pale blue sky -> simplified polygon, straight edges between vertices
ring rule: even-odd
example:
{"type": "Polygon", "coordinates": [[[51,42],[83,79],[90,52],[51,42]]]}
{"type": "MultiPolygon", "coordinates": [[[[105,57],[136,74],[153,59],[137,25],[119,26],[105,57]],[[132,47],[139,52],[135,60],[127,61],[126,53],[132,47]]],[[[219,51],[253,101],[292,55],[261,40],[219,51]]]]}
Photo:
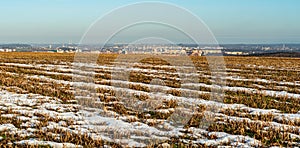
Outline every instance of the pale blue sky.
{"type": "MultiPolygon", "coordinates": [[[[187,9],[201,18],[208,26],[214,34],[220,43],[300,43],[300,0],[205,0],[183,1],[167,0],[166,2],[172,3],[187,9]]],[[[61,43],[71,41],[75,43],[79,42],[80,38],[92,23],[98,18],[115,8],[140,1],[132,0],[115,0],[111,1],[89,0],[84,1],[82,0],[2,0],[0,3],[0,43],[61,43]]]]}

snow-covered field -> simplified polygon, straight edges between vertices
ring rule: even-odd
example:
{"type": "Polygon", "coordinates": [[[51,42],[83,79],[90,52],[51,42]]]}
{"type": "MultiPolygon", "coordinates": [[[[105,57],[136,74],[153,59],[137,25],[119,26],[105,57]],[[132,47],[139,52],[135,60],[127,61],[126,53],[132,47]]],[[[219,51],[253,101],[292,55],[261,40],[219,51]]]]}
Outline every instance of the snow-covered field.
{"type": "Polygon", "coordinates": [[[226,80],[226,85],[220,85],[213,83],[218,79],[211,75],[204,58],[192,58],[197,70],[192,73],[185,73],[178,69],[189,68],[184,66],[178,67],[161,62],[153,63],[145,61],[127,62],[114,62],[115,55],[100,55],[100,59],[113,59],[95,64],[72,63],[72,55],[66,54],[67,60],[58,58],[56,54],[44,54],[36,56],[32,55],[18,55],[10,60],[9,56],[1,55],[0,71],[1,75],[0,80],[1,85],[0,96],[0,145],[21,146],[79,147],[121,147],[125,146],[134,147],[169,147],[180,146],[184,147],[219,146],[248,147],[277,146],[300,146],[300,59],[294,59],[235,57],[225,58],[226,66],[226,75],[220,79],[226,80]],[[211,98],[211,90],[221,90],[221,100],[215,100],[211,98]],[[182,83],[182,77],[197,77],[199,82],[182,83]],[[112,76],[119,73],[128,73],[129,78],[127,81],[112,76]],[[78,65],[93,69],[90,71],[74,68],[78,65]],[[94,75],[93,82],[89,82],[90,74],[94,75]],[[44,60],[52,56],[53,60],[44,60]],[[28,62],[35,56],[35,61],[28,62]]]}

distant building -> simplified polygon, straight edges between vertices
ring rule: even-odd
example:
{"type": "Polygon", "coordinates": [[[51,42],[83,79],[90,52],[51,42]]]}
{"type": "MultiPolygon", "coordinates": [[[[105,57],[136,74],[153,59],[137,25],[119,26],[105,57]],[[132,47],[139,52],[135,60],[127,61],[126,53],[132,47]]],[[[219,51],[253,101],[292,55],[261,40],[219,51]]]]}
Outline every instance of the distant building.
{"type": "Polygon", "coordinates": [[[218,49],[204,49],[203,51],[202,49],[203,55],[214,54],[218,54],[222,53],[222,51],[218,49]]]}
{"type": "Polygon", "coordinates": [[[68,46],[70,47],[58,47],[56,51],[56,52],[61,53],[70,53],[81,52],[81,50],[76,47],[72,47],[68,46]]]}
{"type": "Polygon", "coordinates": [[[202,56],[203,55],[203,51],[197,49],[193,49],[191,50],[186,50],[186,54],[188,55],[195,56],[202,56]]]}
{"type": "Polygon", "coordinates": [[[266,50],[272,50],[272,48],[270,47],[262,47],[262,50],[268,51],[266,50]]]}
{"type": "Polygon", "coordinates": [[[0,52],[16,52],[16,49],[15,49],[3,48],[5,49],[0,49],[0,52]]]}
{"type": "Polygon", "coordinates": [[[120,49],[119,54],[128,54],[128,51],[125,49],[121,50],[120,49]]]}
{"type": "Polygon", "coordinates": [[[225,54],[232,55],[244,55],[244,53],[242,52],[225,52],[225,54]]]}
{"type": "Polygon", "coordinates": [[[181,56],[182,55],[183,55],[187,54],[186,50],[182,49],[180,51],[181,56]]]}
{"type": "Polygon", "coordinates": [[[199,50],[192,50],[194,51],[190,54],[193,56],[203,56],[203,51],[199,50]]]}

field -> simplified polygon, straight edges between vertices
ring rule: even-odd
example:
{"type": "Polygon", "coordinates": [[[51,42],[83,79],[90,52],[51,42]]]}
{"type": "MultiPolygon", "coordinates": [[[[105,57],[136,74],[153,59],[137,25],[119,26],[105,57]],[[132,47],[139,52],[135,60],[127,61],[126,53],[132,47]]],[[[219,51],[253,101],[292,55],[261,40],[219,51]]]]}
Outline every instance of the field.
{"type": "MultiPolygon", "coordinates": [[[[130,60],[117,60],[119,55],[111,54],[100,54],[95,64],[81,64],[81,68],[75,69],[80,64],[74,62],[74,54],[68,53],[0,53],[0,147],[127,147],[215,147],[219,146],[252,147],[286,146],[291,147],[300,146],[300,58],[244,57],[224,57],[226,69],[226,76],[220,78],[226,81],[225,86],[220,87],[213,82],[217,80],[210,70],[208,62],[205,57],[189,57],[195,67],[195,73],[182,73],[177,70],[183,67],[177,67],[155,56],[134,62],[130,60]],[[211,92],[216,89],[220,89],[223,96],[221,100],[212,100],[211,92]],[[182,83],[181,75],[190,76],[197,76],[197,82],[182,83]],[[123,81],[121,77],[116,77],[119,73],[128,74],[128,81],[123,81]],[[183,120],[182,124],[173,122],[183,120]],[[172,120],[175,115],[183,115],[178,117],[172,120]],[[185,98],[185,94],[192,95],[185,98]]],[[[168,58],[181,63],[181,58],[173,56],[168,58]]],[[[144,55],[129,55],[133,58],[140,59],[144,55]]],[[[85,55],[85,59],[94,55],[85,55]]]]}

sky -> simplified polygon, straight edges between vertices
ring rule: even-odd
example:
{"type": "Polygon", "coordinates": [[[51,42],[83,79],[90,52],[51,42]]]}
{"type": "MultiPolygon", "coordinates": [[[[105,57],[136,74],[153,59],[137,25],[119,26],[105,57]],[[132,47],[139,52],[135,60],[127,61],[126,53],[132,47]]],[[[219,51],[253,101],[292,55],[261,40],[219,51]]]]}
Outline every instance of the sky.
{"type": "MultiPolygon", "coordinates": [[[[300,43],[300,1],[298,0],[191,0],[183,1],[167,0],[160,2],[165,2],[185,8],[200,18],[212,32],[219,43],[300,43]]],[[[115,0],[111,1],[89,0],[84,1],[79,0],[3,0],[0,3],[0,43],[66,43],[70,42],[75,43],[79,42],[84,34],[95,21],[104,16],[116,8],[142,1],[132,0],[115,0]]],[[[129,32],[128,36],[122,36],[125,38],[131,36],[129,32]]]]}

